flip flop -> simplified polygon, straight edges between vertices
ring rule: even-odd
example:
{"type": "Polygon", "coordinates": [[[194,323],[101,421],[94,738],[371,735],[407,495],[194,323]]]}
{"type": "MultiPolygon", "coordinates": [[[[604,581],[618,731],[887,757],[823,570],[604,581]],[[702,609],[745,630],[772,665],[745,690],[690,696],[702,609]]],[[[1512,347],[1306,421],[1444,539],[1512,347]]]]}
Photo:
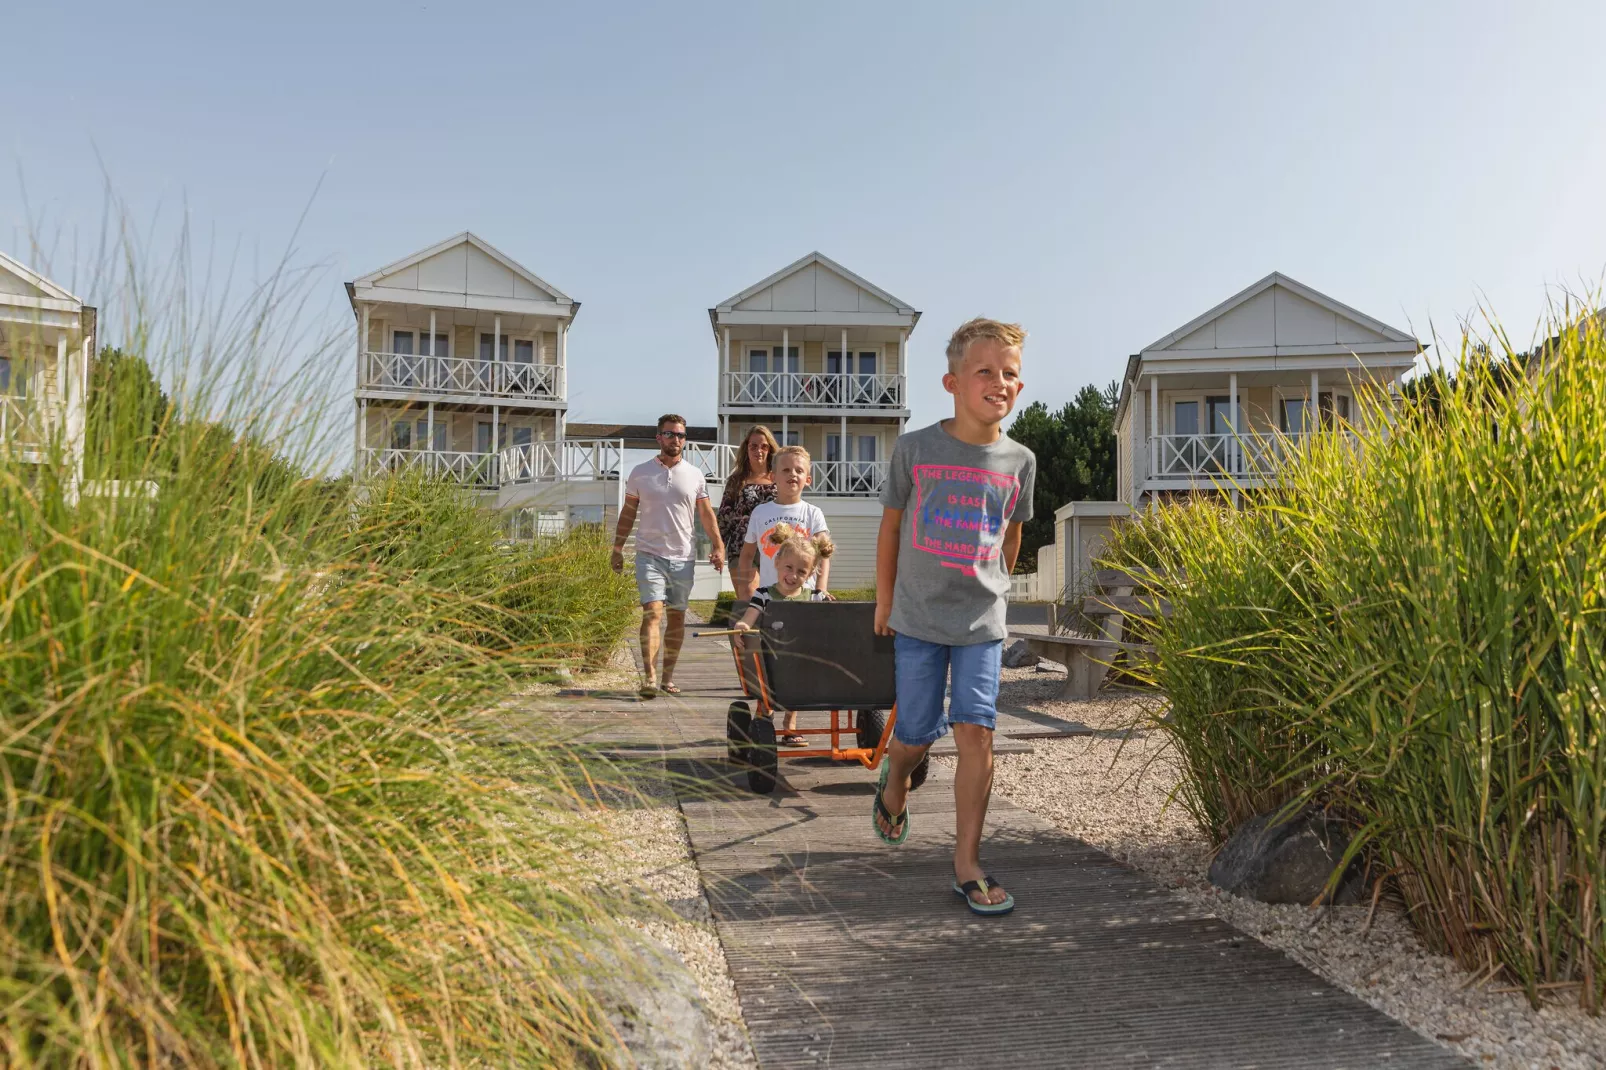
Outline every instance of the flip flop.
{"type": "Polygon", "coordinates": [[[964,900],[973,914],[984,916],[999,916],[1009,914],[1015,907],[1014,897],[1006,892],[1006,899],[999,904],[979,903],[971,896],[973,892],[987,893],[999,883],[989,876],[984,876],[979,880],[966,881],[962,884],[956,880],[952,883],[952,890],[964,900]]]}
{"type": "Polygon", "coordinates": [[[665,693],[672,695],[677,695],[681,693],[681,689],[672,683],[666,682],[660,685],[660,690],[665,693]]]}
{"type": "Polygon", "coordinates": [[[658,693],[658,689],[652,684],[644,684],[638,690],[637,695],[642,699],[652,699],[656,697],[658,693]]]}
{"type": "Polygon", "coordinates": [[[794,733],[787,733],[780,736],[779,742],[782,746],[793,747],[807,747],[808,743],[805,737],[794,733]]]}
{"type": "Polygon", "coordinates": [[[875,793],[872,826],[878,837],[887,844],[896,846],[904,843],[908,836],[910,825],[907,802],[901,814],[892,815],[885,805],[882,796],[887,784],[890,768],[890,761],[883,760],[877,788],[875,793]],[[889,824],[902,829],[894,836],[890,836],[883,831],[876,817],[884,817],[889,824]]]}

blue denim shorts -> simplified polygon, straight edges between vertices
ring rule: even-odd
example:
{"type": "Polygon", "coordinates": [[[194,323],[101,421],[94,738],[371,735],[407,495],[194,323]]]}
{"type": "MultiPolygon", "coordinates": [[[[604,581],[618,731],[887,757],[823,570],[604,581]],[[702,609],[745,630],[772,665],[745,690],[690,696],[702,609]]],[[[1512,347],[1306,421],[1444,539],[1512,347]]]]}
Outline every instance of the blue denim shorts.
{"type": "Polygon", "coordinates": [[[683,610],[687,608],[695,576],[695,560],[677,561],[638,551],[635,556],[635,573],[640,603],[663,602],[669,610],[683,610]]]}
{"type": "Polygon", "coordinates": [[[1002,640],[957,646],[938,645],[898,633],[895,637],[895,686],[898,711],[893,733],[900,742],[912,746],[925,746],[944,736],[952,722],[974,724],[993,730],[996,724],[996,707],[1001,671],[1002,640]],[[944,694],[951,674],[952,680],[950,706],[944,714],[944,694]]]}

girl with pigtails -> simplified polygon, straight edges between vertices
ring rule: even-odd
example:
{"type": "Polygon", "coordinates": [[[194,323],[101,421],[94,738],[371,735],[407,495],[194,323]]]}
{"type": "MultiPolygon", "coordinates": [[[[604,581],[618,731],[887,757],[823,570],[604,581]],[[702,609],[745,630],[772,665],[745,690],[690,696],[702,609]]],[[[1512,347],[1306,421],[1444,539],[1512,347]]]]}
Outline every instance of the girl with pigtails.
{"type": "MultiPolygon", "coordinates": [[[[834,552],[834,544],[828,532],[820,532],[811,536],[782,521],[771,528],[766,537],[774,548],[773,562],[777,578],[775,584],[754,591],[744,616],[734,625],[737,631],[753,630],[768,604],[775,600],[808,599],[812,593],[805,585],[820,567],[834,552]]],[[[796,732],[797,713],[788,711],[777,742],[784,746],[798,747],[807,746],[806,740],[796,732]]]]}

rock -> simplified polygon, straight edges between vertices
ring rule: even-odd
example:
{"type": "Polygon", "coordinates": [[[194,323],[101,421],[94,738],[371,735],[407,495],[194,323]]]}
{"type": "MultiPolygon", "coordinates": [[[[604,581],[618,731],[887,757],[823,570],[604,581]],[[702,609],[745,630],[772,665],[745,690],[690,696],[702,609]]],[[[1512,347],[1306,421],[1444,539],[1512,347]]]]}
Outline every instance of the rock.
{"type": "MultiPolygon", "coordinates": [[[[1233,894],[1262,902],[1310,905],[1317,900],[1349,844],[1350,832],[1342,823],[1318,810],[1308,809],[1283,817],[1280,810],[1260,814],[1239,826],[1217,854],[1207,873],[1212,884],[1233,894]]],[[[1352,903],[1359,900],[1363,881],[1357,865],[1353,864],[1339,884],[1333,903],[1352,903]]]]}
{"type": "Polygon", "coordinates": [[[1038,656],[1030,652],[1027,641],[1020,638],[1006,647],[1002,655],[1002,663],[1005,668],[1021,668],[1034,666],[1038,664],[1040,660],[1038,656]]]}
{"type": "Polygon", "coordinates": [[[627,1050],[616,1054],[610,1065],[638,1067],[642,1070],[679,1070],[686,1067],[702,1067],[711,1065],[717,1041],[696,982],[677,952],[643,934],[637,936],[644,950],[638,961],[623,962],[611,952],[597,953],[594,961],[599,968],[588,981],[627,1050]]]}

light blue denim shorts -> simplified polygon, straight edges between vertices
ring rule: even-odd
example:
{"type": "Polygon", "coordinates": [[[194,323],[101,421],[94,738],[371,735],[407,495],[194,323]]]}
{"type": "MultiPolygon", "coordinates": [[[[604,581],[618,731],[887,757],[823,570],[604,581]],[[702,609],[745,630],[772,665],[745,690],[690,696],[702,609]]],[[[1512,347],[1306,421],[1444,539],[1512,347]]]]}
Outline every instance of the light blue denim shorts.
{"type": "Polygon", "coordinates": [[[669,610],[686,610],[695,578],[695,559],[678,561],[638,551],[635,556],[635,575],[641,605],[662,601],[669,610]]]}
{"type": "Polygon", "coordinates": [[[908,746],[925,746],[942,737],[953,723],[976,724],[993,731],[996,724],[996,704],[1000,686],[1002,640],[956,646],[934,644],[898,633],[895,637],[895,684],[897,708],[894,736],[908,746]],[[944,712],[944,690],[952,690],[948,710],[944,712]]]}

